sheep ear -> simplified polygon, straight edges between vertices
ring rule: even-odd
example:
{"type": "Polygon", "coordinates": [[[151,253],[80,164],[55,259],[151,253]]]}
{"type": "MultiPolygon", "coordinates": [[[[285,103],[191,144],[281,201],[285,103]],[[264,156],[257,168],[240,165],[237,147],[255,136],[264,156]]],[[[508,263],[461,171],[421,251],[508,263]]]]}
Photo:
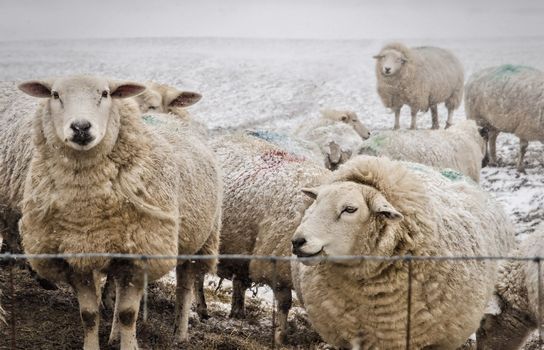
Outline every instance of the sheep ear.
{"type": "Polygon", "coordinates": [[[307,196],[314,200],[317,198],[318,192],[316,188],[302,188],[301,191],[307,196]]]}
{"type": "Polygon", "coordinates": [[[369,206],[372,212],[389,220],[394,221],[398,221],[403,220],[404,216],[394,208],[392,204],[388,202],[386,198],[382,194],[378,193],[370,200],[369,206]]]}
{"type": "Polygon", "coordinates": [[[112,98],[127,98],[136,96],[140,94],[146,90],[145,85],[133,82],[125,81],[114,81],[109,83],[110,90],[110,94],[112,98]]]}
{"type": "Polygon", "coordinates": [[[44,81],[33,80],[31,81],[27,81],[22,83],[18,85],[18,89],[27,94],[34,97],[43,98],[47,98],[51,97],[51,83],[44,81]]]}
{"type": "Polygon", "coordinates": [[[404,56],[401,57],[401,61],[404,65],[404,63],[408,62],[408,59],[404,56]]]}
{"type": "Polygon", "coordinates": [[[168,106],[173,107],[187,107],[192,105],[198,102],[202,97],[202,95],[198,93],[194,92],[186,91],[182,91],[184,92],[181,92],[175,97],[173,99],[168,105],[168,106]]]}
{"type": "Polygon", "coordinates": [[[493,293],[491,298],[488,302],[484,311],[484,314],[497,315],[501,314],[502,313],[501,306],[501,302],[498,296],[494,293],[493,293]]]}
{"type": "Polygon", "coordinates": [[[373,58],[376,59],[380,59],[384,57],[383,55],[377,54],[379,55],[374,55],[373,58]]]}

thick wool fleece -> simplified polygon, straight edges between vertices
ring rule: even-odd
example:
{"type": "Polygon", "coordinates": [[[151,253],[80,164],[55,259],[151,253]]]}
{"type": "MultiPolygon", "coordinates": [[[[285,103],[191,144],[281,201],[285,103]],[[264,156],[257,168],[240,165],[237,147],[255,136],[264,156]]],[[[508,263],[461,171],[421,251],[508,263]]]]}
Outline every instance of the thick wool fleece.
{"type": "Polygon", "coordinates": [[[383,156],[396,160],[408,161],[428,165],[439,169],[450,168],[460,172],[467,176],[471,177],[474,181],[479,182],[481,166],[485,153],[485,140],[479,133],[477,125],[473,122],[464,120],[458,123],[452,127],[444,130],[409,130],[383,131],[364,141],[359,154],[383,156]]]}
{"type": "MultiPolygon", "coordinates": [[[[423,165],[365,156],[360,156],[349,161],[335,173],[332,182],[351,181],[369,186],[379,191],[404,217],[400,222],[387,222],[381,217],[370,218],[369,227],[374,227],[373,232],[363,232],[355,239],[361,243],[353,245],[353,254],[362,254],[361,247],[369,245],[362,240],[372,240],[377,248],[376,255],[395,256],[399,255],[430,256],[495,256],[507,253],[513,244],[513,229],[505,213],[495,201],[472,182],[458,173],[457,177],[446,176],[423,165]]],[[[351,341],[359,339],[362,349],[405,349],[407,309],[408,266],[403,262],[381,262],[363,261],[349,266],[331,262],[324,262],[312,267],[293,262],[293,276],[298,295],[302,298],[312,324],[325,341],[336,346],[350,348],[351,341]]],[[[435,262],[412,261],[411,347],[415,349],[457,349],[476,330],[494,286],[497,268],[496,261],[435,262]]]]}

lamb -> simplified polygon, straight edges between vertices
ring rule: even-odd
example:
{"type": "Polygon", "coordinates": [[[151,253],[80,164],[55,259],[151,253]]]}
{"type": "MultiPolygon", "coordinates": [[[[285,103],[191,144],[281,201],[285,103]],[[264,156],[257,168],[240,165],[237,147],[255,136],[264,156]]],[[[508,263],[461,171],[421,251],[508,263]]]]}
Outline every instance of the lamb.
{"type": "Polygon", "coordinates": [[[520,173],[525,173],[524,158],[530,140],[544,142],[544,96],[542,92],[544,88],[544,72],[531,67],[507,64],[495,67],[487,68],[475,73],[470,77],[465,89],[465,109],[468,119],[473,119],[480,125],[488,127],[490,131],[489,144],[491,165],[497,165],[496,150],[496,139],[500,132],[514,133],[520,140],[520,151],[517,168],[520,173]]]}
{"type": "Polygon", "coordinates": [[[321,117],[313,122],[301,124],[294,134],[294,136],[305,141],[314,143],[319,147],[326,167],[332,170],[337,169],[339,165],[345,162],[353,155],[355,155],[362,144],[362,141],[370,136],[370,132],[360,121],[355,113],[350,111],[326,109],[321,111],[321,117]]]}
{"type": "MultiPolygon", "coordinates": [[[[223,224],[221,233],[220,254],[234,254],[290,256],[290,240],[300,220],[300,210],[304,205],[305,198],[298,188],[315,183],[322,177],[330,172],[322,166],[289,153],[263,140],[244,133],[237,133],[216,138],[211,143],[224,171],[224,182],[225,192],[223,206],[223,224]]],[[[255,260],[250,261],[230,260],[220,260],[218,267],[218,276],[233,280],[233,291],[231,317],[244,318],[244,295],[251,282],[267,284],[272,288],[277,301],[278,321],[275,337],[278,344],[285,340],[288,312],[291,306],[291,292],[292,286],[289,262],[277,262],[277,273],[275,277],[272,262],[255,260]]],[[[198,308],[201,313],[206,304],[202,304],[198,308]]],[[[205,301],[202,294],[197,300],[205,301]]]]}
{"type": "MultiPolygon", "coordinates": [[[[306,259],[312,257],[358,255],[389,256],[496,256],[508,253],[514,242],[514,231],[507,216],[497,202],[470,180],[458,173],[456,177],[446,176],[424,165],[390,160],[386,158],[360,156],[349,160],[321,186],[302,190],[315,201],[305,212],[292,240],[293,251],[303,262],[294,261],[292,267],[295,288],[305,307],[311,323],[326,342],[339,347],[369,349],[406,349],[408,263],[398,260],[389,261],[353,260],[341,261],[306,259]]],[[[410,349],[455,349],[463,344],[477,328],[487,302],[492,294],[497,268],[494,261],[476,261],[434,262],[413,260],[411,264],[412,276],[410,349]]]]}
{"type": "Polygon", "coordinates": [[[432,129],[439,129],[437,105],[444,102],[448,112],[446,128],[453,126],[453,111],[460,106],[463,94],[464,74],[462,65],[456,57],[449,51],[441,48],[431,47],[419,47],[409,48],[400,43],[392,43],[383,47],[379,54],[375,55],[376,63],[377,91],[386,108],[391,108],[395,114],[395,120],[394,129],[400,129],[400,112],[403,105],[408,105],[411,110],[411,129],[416,129],[416,117],[418,111],[426,112],[430,107],[432,116],[432,129]]]}
{"type": "Polygon", "coordinates": [[[478,128],[475,122],[470,120],[464,120],[445,130],[418,130],[384,131],[364,141],[359,153],[374,156],[385,156],[392,159],[420,163],[441,169],[450,168],[460,172],[478,182],[481,168],[487,166],[487,128],[478,128]]]}
{"type": "Polygon", "coordinates": [[[147,89],[139,95],[135,96],[135,98],[142,112],[155,111],[155,112],[172,113],[177,115],[182,118],[191,118],[185,108],[198,102],[202,97],[202,95],[196,92],[186,91],[181,91],[168,85],[155,82],[148,82],[145,84],[147,89]]]}
{"type": "MultiPolygon", "coordinates": [[[[538,290],[538,265],[533,261],[509,260],[500,267],[498,280],[495,287],[494,297],[488,308],[477,332],[477,350],[508,350],[519,349],[531,332],[544,322],[543,316],[539,321],[538,309],[539,305],[538,290]]],[[[522,257],[542,257],[544,253],[544,224],[537,231],[525,239],[514,255],[522,257]]],[[[540,305],[544,305],[544,299],[540,299],[540,305]]],[[[539,277],[544,281],[544,274],[539,277]]]]}
{"type": "MultiPolygon", "coordinates": [[[[19,227],[25,251],[30,254],[45,253],[114,253],[164,255],[191,254],[216,254],[218,246],[222,198],[220,174],[213,154],[205,140],[168,115],[155,115],[153,123],[144,123],[136,104],[127,98],[141,93],[146,87],[140,84],[89,76],[75,76],[41,81],[27,81],[18,87],[31,96],[44,99],[31,121],[33,152],[25,183],[19,227]]],[[[116,302],[110,344],[120,336],[121,349],[137,349],[136,322],[146,274],[150,282],[161,277],[175,266],[177,275],[176,302],[176,339],[182,341],[188,338],[188,316],[194,275],[213,268],[215,261],[196,263],[171,259],[128,260],[101,258],[73,258],[61,260],[31,259],[30,264],[43,277],[53,281],[68,282],[77,293],[84,330],[84,349],[98,349],[98,276],[105,274],[114,276],[116,284],[116,302]]]]}

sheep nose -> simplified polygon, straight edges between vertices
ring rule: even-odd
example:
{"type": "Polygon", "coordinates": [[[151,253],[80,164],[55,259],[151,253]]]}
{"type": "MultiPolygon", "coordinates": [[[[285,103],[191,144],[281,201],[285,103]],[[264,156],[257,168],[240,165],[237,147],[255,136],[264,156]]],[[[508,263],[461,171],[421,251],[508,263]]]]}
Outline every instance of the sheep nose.
{"type": "Polygon", "coordinates": [[[78,121],[80,122],[75,122],[71,123],[70,128],[76,133],[84,133],[88,132],[91,127],[91,126],[90,122],[86,121],[78,121]]]}
{"type": "Polygon", "coordinates": [[[293,250],[292,248],[293,253],[295,253],[307,242],[305,238],[295,238],[297,239],[293,239],[292,242],[293,250]]]}
{"type": "Polygon", "coordinates": [[[385,73],[390,73],[391,69],[390,67],[384,67],[385,73]]]}

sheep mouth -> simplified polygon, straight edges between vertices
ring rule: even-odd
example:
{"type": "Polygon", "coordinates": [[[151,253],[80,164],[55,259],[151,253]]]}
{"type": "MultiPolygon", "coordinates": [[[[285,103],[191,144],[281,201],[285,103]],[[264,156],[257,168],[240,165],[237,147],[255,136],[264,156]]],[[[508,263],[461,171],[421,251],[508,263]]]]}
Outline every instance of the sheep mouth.
{"type": "Polygon", "coordinates": [[[296,252],[297,257],[300,258],[309,258],[316,257],[322,254],[323,250],[323,246],[318,252],[314,253],[307,253],[300,251],[300,250],[296,252]]]}

